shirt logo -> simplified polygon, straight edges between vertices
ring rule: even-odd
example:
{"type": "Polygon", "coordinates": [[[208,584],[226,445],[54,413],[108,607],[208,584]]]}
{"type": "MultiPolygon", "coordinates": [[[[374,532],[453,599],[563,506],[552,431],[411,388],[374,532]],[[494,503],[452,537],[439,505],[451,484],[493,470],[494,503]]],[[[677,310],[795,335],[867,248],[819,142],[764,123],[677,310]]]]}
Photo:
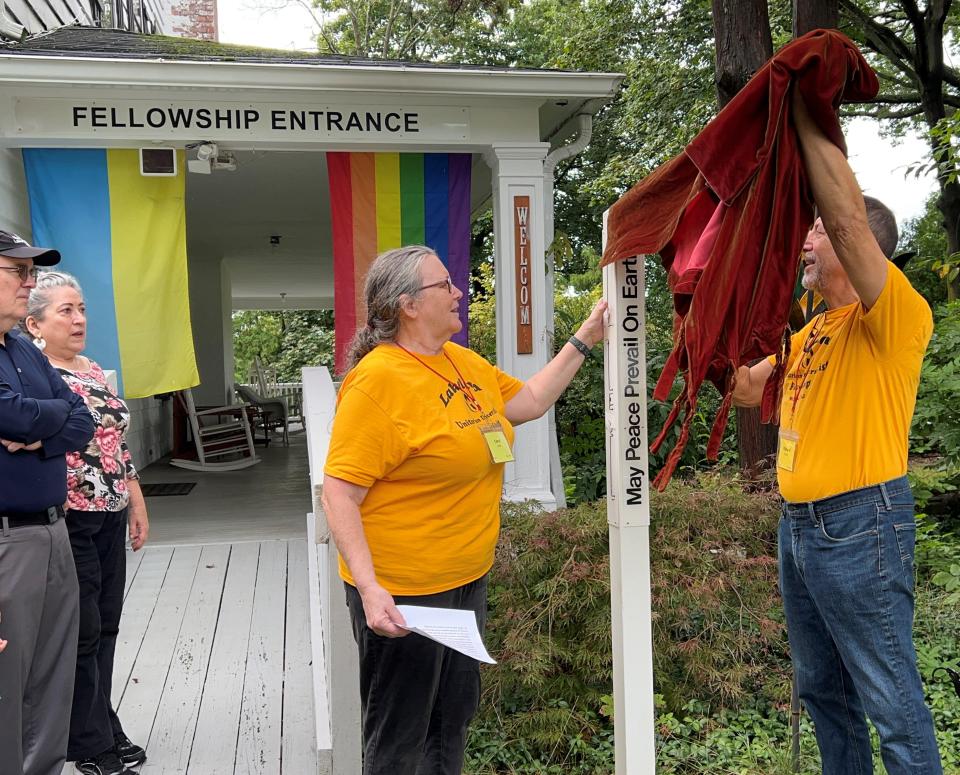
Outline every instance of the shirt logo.
{"type": "Polygon", "coordinates": [[[456,383],[448,382],[448,388],[446,392],[438,395],[445,409],[450,402],[458,393],[462,395],[467,406],[472,412],[480,412],[482,407],[472,394],[472,391],[479,391],[483,390],[477,384],[461,379],[456,383]]]}

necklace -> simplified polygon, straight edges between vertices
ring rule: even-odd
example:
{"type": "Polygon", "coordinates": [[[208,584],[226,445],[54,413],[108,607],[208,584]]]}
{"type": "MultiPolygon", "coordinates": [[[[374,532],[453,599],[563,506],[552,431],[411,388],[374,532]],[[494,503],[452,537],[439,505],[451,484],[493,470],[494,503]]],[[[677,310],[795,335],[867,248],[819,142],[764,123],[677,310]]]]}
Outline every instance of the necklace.
{"type": "Polygon", "coordinates": [[[454,383],[401,344],[395,343],[404,352],[436,375],[447,384],[449,388],[459,390],[463,396],[468,407],[471,411],[478,412],[482,411],[482,407],[473,393],[469,385],[463,377],[456,365],[445,351],[441,352],[453,368],[457,375],[459,381],[454,383]]]}
{"type": "Polygon", "coordinates": [[[797,404],[802,390],[808,378],[814,371],[811,367],[814,352],[826,317],[825,313],[820,313],[817,317],[802,348],[800,362],[798,366],[798,374],[800,368],[806,369],[796,382],[791,400],[791,410],[790,425],[794,422],[797,404]]]}

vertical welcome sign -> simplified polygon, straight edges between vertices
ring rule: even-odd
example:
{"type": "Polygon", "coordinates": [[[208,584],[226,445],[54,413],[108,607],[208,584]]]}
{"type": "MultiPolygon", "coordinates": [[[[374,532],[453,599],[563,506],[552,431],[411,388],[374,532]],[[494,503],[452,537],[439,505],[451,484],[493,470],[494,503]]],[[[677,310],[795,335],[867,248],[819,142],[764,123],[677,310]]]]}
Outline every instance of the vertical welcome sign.
{"type": "Polygon", "coordinates": [[[529,354],[533,352],[533,339],[530,282],[530,243],[529,232],[530,196],[513,196],[514,229],[514,241],[516,300],[517,354],[529,354]]]}
{"type": "Polygon", "coordinates": [[[608,264],[603,270],[603,294],[609,305],[604,346],[605,364],[605,415],[607,434],[607,502],[610,556],[616,775],[655,772],[655,753],[649,535],[650,518],[647,428],[647,386],[644,315],[645,285],[643,256],[608,264]]]}

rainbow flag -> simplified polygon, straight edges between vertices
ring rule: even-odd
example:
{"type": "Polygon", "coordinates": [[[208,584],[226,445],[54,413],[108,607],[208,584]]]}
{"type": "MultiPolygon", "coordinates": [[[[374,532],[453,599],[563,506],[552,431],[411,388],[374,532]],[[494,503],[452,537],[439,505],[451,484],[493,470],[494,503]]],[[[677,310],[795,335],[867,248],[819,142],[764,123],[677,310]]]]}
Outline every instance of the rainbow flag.
{"type": "Polygon", "coordinates": [[[199,385],[190,318],[185,231],[184,157],[179,151],[177,177],[145,177],[140,174],[137,150],[71,149],[26,149],[22,151],[28,189],[34,243],[59,249],[63,259],[57,267],[76,276],[84,290],[88,321],[86,353],[104,368],[116,370],[121,394],[129,398],[144,397],[199,385]]]}
{"type": "Polygon", "coordinates": [[[336,372],[343,373],[347,348],[359,323],[365,324],[364,280],[370,263],[380,252],[405,245],[423,244],[435,250],[448,269],[451,279],[464,294],[459,306],[464,326],[453,340],[466,345],[469,278],[471,165],[471,154],[373,153],[328,152],[327,159],[331,205],[334,258],[334,294],[336,349],[336,372]]]}

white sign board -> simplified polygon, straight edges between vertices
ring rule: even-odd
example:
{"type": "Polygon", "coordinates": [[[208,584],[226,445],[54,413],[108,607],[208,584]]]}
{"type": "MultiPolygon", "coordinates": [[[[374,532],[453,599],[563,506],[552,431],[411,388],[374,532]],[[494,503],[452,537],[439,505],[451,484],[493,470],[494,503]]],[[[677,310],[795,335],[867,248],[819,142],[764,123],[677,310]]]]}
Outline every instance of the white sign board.
{"type": "Polygon", "coordinates": [[[645,324],[644,317],[644,268],[642,256],[615,262],[604,270],[604,295],[609,305],[609,323],[605,347],[605,408],[608,436],[607,444],[608,460],[608,520],[617,526],[650,525],[647,437],[645,324]]]}
{"type": "Polygon", "coordinates": [[[178,139],[193,141],[206,138],[256,140],[301,140],[398,141],[463,141],[469,139],[469,109],[455,106],[418,106],[286,103],[282,102],[239,102],[216,99],[167,102],[160,100],[120,100],[58,97],[52,98],[19,97],[14,99],[14,125],[16,134],[27,137],[133,139],[178,139]]]}
{"type": "Polygon", "coordinates": [[[645,293],[643,257],[614,262],[603,269],[604,297],[609,304],[605,345],[605,414],[607,434],[607,506],[609,533],[616,775],[654,775],[656,767],[649,535],[650,515],[647,439],[646,367],[644,311],[645,293]]]}

